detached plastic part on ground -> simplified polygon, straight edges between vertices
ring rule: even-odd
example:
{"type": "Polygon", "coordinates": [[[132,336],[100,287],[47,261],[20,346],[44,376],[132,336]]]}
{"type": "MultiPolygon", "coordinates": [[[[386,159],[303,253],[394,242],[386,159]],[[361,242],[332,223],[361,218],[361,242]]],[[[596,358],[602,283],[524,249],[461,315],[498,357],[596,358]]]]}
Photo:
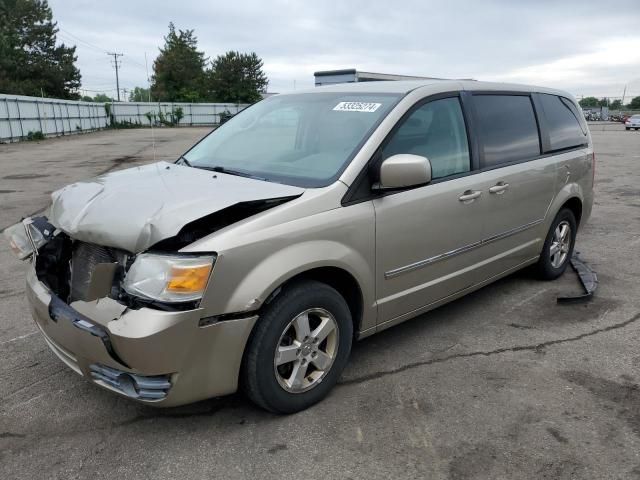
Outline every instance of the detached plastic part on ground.
{"type": "Polygon", "coordinates": [[[591,299],[598,285],[598,281],[596,273],[579,257],[579,252],[574,252],[574,253],[570,261],[571,266],[578,276],[579,279],[584,290],[583,294],[575,296],[563,296],[557,298],[557,303],[562,304],[586,302],[591,299]]]}

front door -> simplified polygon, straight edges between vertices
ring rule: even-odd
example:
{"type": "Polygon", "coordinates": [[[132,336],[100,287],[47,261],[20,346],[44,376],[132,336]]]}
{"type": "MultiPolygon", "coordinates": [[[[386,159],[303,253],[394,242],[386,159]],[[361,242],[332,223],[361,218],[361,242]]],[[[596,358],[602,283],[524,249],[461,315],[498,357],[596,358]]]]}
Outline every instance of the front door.
{"type": "Polygon", "coordinates": [[[479,188],[477,175],[470,175],[471,165],[464,117],[459,97],[455,96],[430,101],[416,107],[404,120],[381,150],[381,161],[399,152],[426,156],[432,164],[432,184],[403,191],[389,193],[373,201],[376,217],[376,286],[379,311],[379,323],[392,321],[478,282],[477,265],[483,255],[477,247],[483,236],[483,201],[486,194],[479,188]]]}

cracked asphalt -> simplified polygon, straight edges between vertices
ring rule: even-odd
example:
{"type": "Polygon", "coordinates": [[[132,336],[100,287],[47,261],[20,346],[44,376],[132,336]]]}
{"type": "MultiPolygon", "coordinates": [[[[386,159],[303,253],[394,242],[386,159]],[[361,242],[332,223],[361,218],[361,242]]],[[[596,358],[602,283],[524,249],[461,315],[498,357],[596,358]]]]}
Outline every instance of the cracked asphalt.
{"type": "MultiPolygon", "coordinates": [[[[620,126],[599,124],[591,127],[597,153],[596,198],[592,218],[579,234],[577,248],[598,274],[600,285],[595,298],[588,304],[558,305],[555,297],[581,289],[571,271],[555,282],[539,282],[527,271],[519,272],[455,302],[356,344],[340,384],[323,403],[293,416],[276,416],[256,409],[240,394],[165,411],[141,406],[95,387],[62,365],[39,336],[28,313],[24,293],[24,265],[13,258],[0,240],[0,413],[0,479],[73,478],[111,479],[158,478],[400,479],[407,478],[452,479],[640,479],[640,281],[640,132],[625,132],[620,126]]],[[[111,169],[154,160],[149,130],[127,130],[0,146],[0,229],[46,206],[48,193],[64,184],[111,169]]],[[[172,159],[207,132],[202,129],[157,129],[156,159],[172,159]]]]}

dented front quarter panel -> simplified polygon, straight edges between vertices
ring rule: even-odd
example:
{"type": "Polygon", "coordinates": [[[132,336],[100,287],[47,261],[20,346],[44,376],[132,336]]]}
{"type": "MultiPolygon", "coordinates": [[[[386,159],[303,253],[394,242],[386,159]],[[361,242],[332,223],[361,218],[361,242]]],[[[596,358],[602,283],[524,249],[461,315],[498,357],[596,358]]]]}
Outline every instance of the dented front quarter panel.
{"type": "Polygon", "coordinates": [[[257,310],[278,287],[296,275],[318,267],[337,267],[349,273],[359,284],[363,301],[363,314],[360,331],[375,326],[376,308],[374,295],[375,215],[370,201],[344,207],[340,203],[348,187],[339,181],[330,186],[318,189],[309,189],[300,198],[229,227],[193,243],[181,250],[185,252],[214,251],[219,255],[201,305],[208,315],[217,315],[257,310]]]}
{"type": "Polygon", "coordinates": [[[74,183],[52,194],[53,201],[49,211],[49,221],[74,239],[109,247],[119,248],[134,253],[142,252],[160,241],[176,235],[184,225],[220,210],[242,202],[297,196],[305,192],[302,188],[212,172],[165,162],[152,164],[110,173],[91,180],[74,183]]]}
{"type": "MultiPolygon", "coordinates": [[[[167,312],[145,308],[132,310],[107,297],[92,301],[76,301],[70,306],[107,330],[113,346],[126,366],[111,357],[98,337],[78,328],[65,319],[51,320],[48,308],[52,295],[37,278],[34,270],[30,268],[27,274],[27,294],[32,315],[52,351],[73,370],[91,380],[91,364],[99,364],[125,372],[144,375],[170,374],[173,385],[165,399],[148,403],[162,407],[179,405],[234,392],[237,388],[239,371],[246,342],[257,317],[253,316],[229,321],[215,323],[203,328],[198,324],[203,313],[201,309],[176,312],[167,312]]],[[[111,389],[114,393],[123,394],[117,390],[111,389]]]]}

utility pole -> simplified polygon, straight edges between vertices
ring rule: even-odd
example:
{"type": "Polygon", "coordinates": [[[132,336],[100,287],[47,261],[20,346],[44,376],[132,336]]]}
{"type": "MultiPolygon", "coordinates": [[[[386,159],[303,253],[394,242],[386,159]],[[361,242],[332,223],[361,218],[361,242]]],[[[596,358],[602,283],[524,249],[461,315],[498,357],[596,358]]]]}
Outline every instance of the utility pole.
{"type": "Polygon", "coordinates": [[[118,74],[119,63],[118,58],[124,55],[121,53],[106,53],[110,56],[114,56],[114,63],[116,76],[117,96],[117,100],[120,101],[119,77],[118,74]]]}

